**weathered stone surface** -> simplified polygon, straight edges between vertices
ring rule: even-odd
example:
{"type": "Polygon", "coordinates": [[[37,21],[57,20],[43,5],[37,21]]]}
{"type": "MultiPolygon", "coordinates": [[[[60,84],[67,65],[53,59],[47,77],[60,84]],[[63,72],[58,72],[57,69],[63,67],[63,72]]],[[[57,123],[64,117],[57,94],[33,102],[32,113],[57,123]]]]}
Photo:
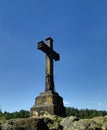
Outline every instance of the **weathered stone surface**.
{"type": "Polygon", "coordinates": [[[60,124],[61,125],[63,126],[65,130],[67,130],[71,127],[75,128],[72,126],[72,124],[74,121],[78,121],[79,119],[77,117],[71,116],[72,117],[67,117],[62,120],[60,124]]]}
{"type": "Polygon", "coordinates": [[[35,116],[48,115],[56,115],[60,116],[65,117],[66,113],[65,115],[65,109],[63,105],[63,101],[62,96],[61,98],[57,92],[49,91],[47,91],[42,93],[41,92],[40,96],[38,96],[35,100],[35,104],[31,109],[31,116],[35,116]]]}
{"type": "Polygon", "coordinates": [[[99,124],[99,123],[102,124],[105,122],[107,122],[107,116],[104,116],[100,117],[95,117],[91,119],[93,120],[99,124]]]}
{"type": "Polygon", "coordinates": [[[72,117],[67,117],[63,119],[60,123],[60,125],[64,126],[63,127],[63,130],[107,130],[107,116],[97,117],[95,117],[91,119],[81,119],[79,120],[78,118],[71,116],[72,117]]]}
{"type": "Polygon", "coordinates": [[[65,111],[65,109],[63,103],[63,99],[56,91],[55,93],[54,78],[54,69],[53,60],[58,61],[60,59],[60,55],[56,52],[53,49],[53,41],[51,37],[48,37],[46,40],[46,44],[42,41],[38,43],[38,49],[39,49],[45,53],[46,55],[46,66],[45,87],[45,92],[43,92],[39,95],[41,96],[36,97],[35,101],[35,105],[31,108],[30,113],[31,111],[31,116],[40,116],[45,114],[47,115],[51,114],[49,115],[56,115],[64,117],[66,116],[65,111]]]}
{"type": "Polygon", "coordinates": [[[19,119],[14,119],[6,121],[0,121],[0,130],[107,130],[107,116],[97,117],[90,119],[80,119],[80,120],[76,117],[72,117],[74,116],[64,118],[54,115],[52,115],[47,116],[46,118],[46,116],[35,118],[19,119]]]}
{"type": "Polygon", "coordinates": [[[13,119],[5,121],[0,121],[0,130],[63,130],[62,125],[61,127],[60,122],[62,119],[61,117],[53,115],[54,116],[44,117],[33,118],[21,119],[13,119]]]}

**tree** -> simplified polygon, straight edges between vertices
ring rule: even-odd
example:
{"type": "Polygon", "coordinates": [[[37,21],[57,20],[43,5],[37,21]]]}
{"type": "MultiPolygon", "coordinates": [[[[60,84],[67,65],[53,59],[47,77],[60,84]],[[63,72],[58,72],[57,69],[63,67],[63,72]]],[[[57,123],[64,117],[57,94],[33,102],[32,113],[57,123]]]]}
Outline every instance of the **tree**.
{"type": "Polygon", "coordinates": [[[99,111],[95,110],[83,109],[80,110],[76,108],[72,107],[68,107],[68,109],[66,106],[66,115],[69,116],[75,116],[82,119],[87,118],[91,118],[97,116],[102,116],[107,115],[107,111],[99,111]]]}
{"type": "Polygon", "coordinates": [[[30,117],[30,112],[25,110],[20,110],[19,113],[20,118],[25,118],[30,117]]]}

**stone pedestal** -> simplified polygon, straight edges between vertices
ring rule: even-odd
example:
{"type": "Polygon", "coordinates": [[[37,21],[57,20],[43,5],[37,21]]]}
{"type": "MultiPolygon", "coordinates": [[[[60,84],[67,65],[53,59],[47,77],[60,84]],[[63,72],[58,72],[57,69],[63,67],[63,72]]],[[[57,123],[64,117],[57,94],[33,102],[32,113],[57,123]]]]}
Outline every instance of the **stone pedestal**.
{"type": "Polygon", "coordinates": [[[63,117],[65,117],[66,116],[65,111],[64,105],[63,104],[63,100],[61,96],[58,96],[60,95],[56,92],[52,91],[44,91],[46,92],[42,92],[35,100],[35,105],[32,107],[30,113],[31,111],[31,116],[40,116],[45,114],[48,115],[48,114],[51,115],[57,115],[63,117]]]}

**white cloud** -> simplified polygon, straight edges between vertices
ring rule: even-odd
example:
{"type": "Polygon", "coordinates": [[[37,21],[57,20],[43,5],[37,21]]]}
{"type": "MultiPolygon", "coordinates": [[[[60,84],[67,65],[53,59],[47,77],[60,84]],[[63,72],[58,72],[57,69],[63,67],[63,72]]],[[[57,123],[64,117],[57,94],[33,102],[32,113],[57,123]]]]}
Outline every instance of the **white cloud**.
{"type": "Polygon", "coordinates": [[[97,105],[99,106],[103,106],[104,104],[100,102],[99,101],[97,105]]]}
{"type": "Polygon", "coordinates": [[[66,101],[64,101],[64,105],[70,105],[70,102],[66,101]]]}
{"type": "Polygon", "coordinates": [[[107,106],[107,104],[100,102],[98,102],[97,105],[101,107],[103,106],[107,106]]]}
{"type": "Polygon", "coordinates": [[[97,108],[101,110],[107,110],[107,104],[103,102],[98,102],[97,104],[97,108]]]}

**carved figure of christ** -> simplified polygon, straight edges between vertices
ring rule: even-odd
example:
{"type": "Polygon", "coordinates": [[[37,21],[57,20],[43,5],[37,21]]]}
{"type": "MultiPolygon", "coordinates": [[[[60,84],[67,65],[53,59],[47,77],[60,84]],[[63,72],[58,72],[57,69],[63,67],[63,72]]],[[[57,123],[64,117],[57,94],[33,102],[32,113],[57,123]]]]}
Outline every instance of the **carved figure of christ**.
{"type": "Polygon", "coordinates": [[[38,49],[42,50],[46,55],[46,70],[45,85],[45,91],[51,91],[49,90],[54,91],[55,91],[54,88],[54,69],[53,60],[58,61],[60,58],[59,54],[54,51],[53,48],[53,42],[52,37],[51,39],[50,37],[46,39],[46,44],[42,41],[38,43],[38,49]]]}

